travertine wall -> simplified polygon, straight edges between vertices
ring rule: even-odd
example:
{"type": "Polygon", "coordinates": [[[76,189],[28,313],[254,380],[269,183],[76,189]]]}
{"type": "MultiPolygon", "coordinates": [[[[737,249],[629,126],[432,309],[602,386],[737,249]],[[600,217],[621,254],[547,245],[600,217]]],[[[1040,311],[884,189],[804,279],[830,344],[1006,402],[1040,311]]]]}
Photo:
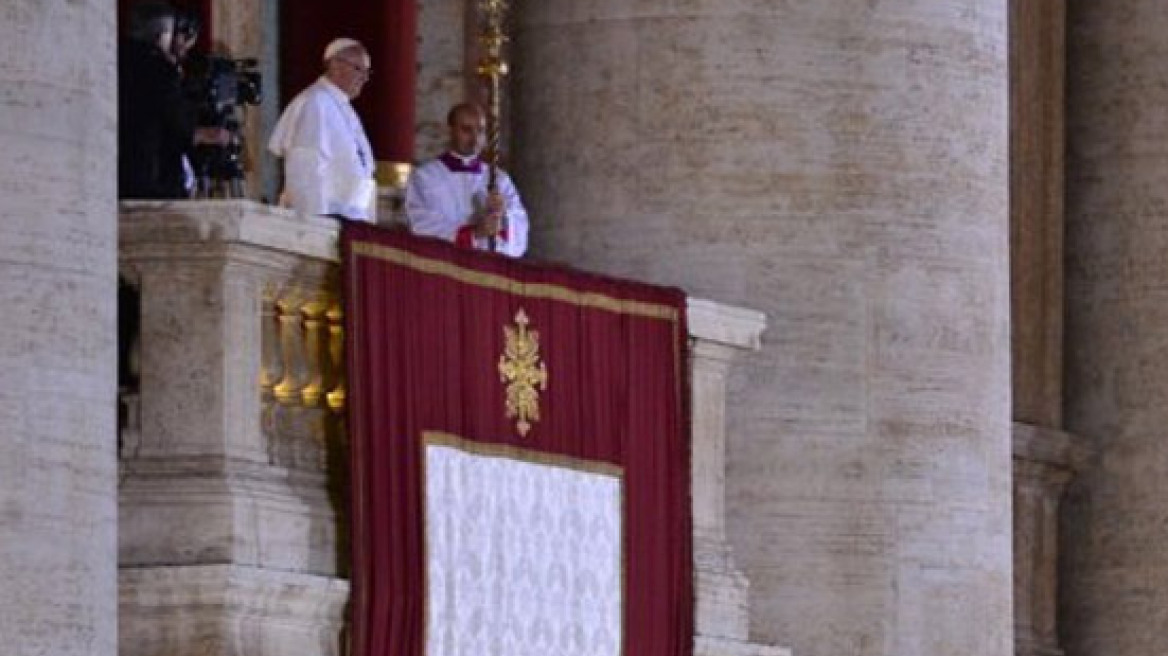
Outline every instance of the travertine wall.
{"type": "Polygon", "coordinates": [[[0,16],[0,302],[6,320],[0,335],[0,650],[7,656],[112,656],[116,650],[115,339],[116,160],[115,3],[81,0],[67,2],[6,2],[0,16]]]}
{"type": "Polygon", "coordinates": [[[800,656],[1002,656],[1012,652],[1007,207],[1006,3],[913,1],[788,3],[546,0],[521,4],[517,24],[515,98],[516,176],[533,213],[535,253],[618,274],[683,285],[692,293],[760,309],[772,319],[762,350],[732,378],[728,479],[729,534],[754,591],[752,626],[757,639],[790,646],[800,656]]]}
{"type": "Polygon", "coordinates": [[[415,161],[423,161],[441,154],[447,144],[446,113],[452,105],[465,99],[474,69],[468,62],[468,35],[473,35],[471,4],[468,0],[418,0],[418,67],[416,83],[416,128],[415,161]]]}
{"type": "Polygon", "coordinates": [[[1063,518],[1062,604],[1065,648],[1069,656],[1141,656],[1168,652],[1168,553],[1163,546],[1168,534],[1168,446],[1163,433],[1168,421],[1168,256],[1168,69],[1164,63],[1168,56],[1168,14],[1159,0],[1123,0],[1104,3],[1068,3],[1067,353],[1066,428],[1094,442],[1097,453],[1088,470],[1071,483],[1063,518]]]}

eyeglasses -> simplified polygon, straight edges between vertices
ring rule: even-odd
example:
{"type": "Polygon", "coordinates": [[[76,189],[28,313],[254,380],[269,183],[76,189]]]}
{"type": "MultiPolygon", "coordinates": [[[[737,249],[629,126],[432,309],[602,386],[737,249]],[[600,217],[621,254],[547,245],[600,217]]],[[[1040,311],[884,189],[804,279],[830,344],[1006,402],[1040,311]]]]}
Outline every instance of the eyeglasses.
{"type": "Polygon", "coordinates": [[[361,65],[348,60],[338,57],[337,61],[344,63],[350,67],[359,74],[367,78],[371,76],[372,70],[370,67],[361,65]]]}

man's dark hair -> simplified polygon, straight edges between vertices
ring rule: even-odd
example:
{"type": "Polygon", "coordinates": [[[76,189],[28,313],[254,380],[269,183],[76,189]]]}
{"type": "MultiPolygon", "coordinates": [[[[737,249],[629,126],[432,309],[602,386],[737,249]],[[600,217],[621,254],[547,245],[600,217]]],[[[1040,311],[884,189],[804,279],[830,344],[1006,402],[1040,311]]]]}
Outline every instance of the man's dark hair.
{"type": "Polygon", "coordinates": [[[199,32],[202,26],[200,18],[196,13],[188,11],[179,11],[175,13],[174,32],[177,35],[181,35],[188,39],[194,38],[199,32]]]}
{"type": "Polygon", "coordinates": [[[165,2],[146,1],[134,4],[130,11],[127,32],[127,36],[131,39],[148,43],[156,43],[160,35],[173,26],[176,15],[175,9],[165,2]]]}
{"type": "Polygon", "coordinates": [[[486,117],[485,111],[479,104],[471,102],[462,102],[452,107],[447,115],[447,125],[452,128],[457,117],[464,113],[472,113],[478,116],[486,117]]]}

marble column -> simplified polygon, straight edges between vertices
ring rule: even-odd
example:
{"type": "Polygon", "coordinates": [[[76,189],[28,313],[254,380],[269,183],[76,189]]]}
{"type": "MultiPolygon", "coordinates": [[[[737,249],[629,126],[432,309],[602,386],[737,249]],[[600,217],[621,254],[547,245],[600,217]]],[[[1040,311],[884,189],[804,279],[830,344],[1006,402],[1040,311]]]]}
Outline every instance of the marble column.
{"type": "Polygon", "coordinates": [[[729,374],[727,502],[729,542],[751,584],[751,636],[809,656],[1004,656],[1013,652],[1007,134],[1006,2],[923,3],[918,1],[769,3],[657,0],[634,2],[520,2],[516,23],[514,95],[514,174],[532,212],[534,253],[611,273],[679,285],[694,294],[765,311],[771,326],[761,349],[729,374]]]}
{"type": "Polygon", "coordinates": [[[0,14],[0,189],[0,303],[5,319],[0,339],[0,649],[10,656],[113,656],[116,648],[116,479],[115,475],[116,331],[116,85],[115,4],[82,0],[74,2],[7,2],[0,14]]]}
{"type": "Polygon", "coordinates": [[[1020,0],[1010,3],[1010,182],[1012,401],[1014,428],[1014,523],[1015,637],[1017,656],[1050,656],[1059,655],[1057,593],[1058,521],[1061,497],[1067,483],[1085,459],[1082,442],[1063,430],[1064,228],[1065,56],[1066,0],[1020,0]]]}
{"type": "Polygon", "coordinates": [[[1168,22],[1163,3],[1153,0],[1122,0],[1105,3],[1068,3],[1067,298],[1066,427],[1091,442],[1097,452],[1087,469],[1069,487],[1063,515],[1064,556],[1061,568],[1064,648],[1069,656],[1140,656],[1168,651],[1168,552],[1162,547],[1168,537],[1168,446],[1163,434],[1168,421],[1168,257],[1168,114],[1163,109],[1168,97],[1168,42],[1163,38],[1168,22]]]}

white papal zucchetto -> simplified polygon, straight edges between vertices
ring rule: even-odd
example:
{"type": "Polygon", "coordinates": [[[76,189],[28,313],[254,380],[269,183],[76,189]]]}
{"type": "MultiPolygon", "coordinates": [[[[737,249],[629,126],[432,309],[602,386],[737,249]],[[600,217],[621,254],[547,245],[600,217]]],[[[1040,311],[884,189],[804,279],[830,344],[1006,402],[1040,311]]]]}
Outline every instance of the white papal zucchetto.
{"type": "Polygon", "coordinates": [[[322,60],[326,62],[341,52],[354,47],[363,48],[363,45],[358,41],[352,38],[342,37],[334,40],[327,45],[324,51],[322,60]]]}

